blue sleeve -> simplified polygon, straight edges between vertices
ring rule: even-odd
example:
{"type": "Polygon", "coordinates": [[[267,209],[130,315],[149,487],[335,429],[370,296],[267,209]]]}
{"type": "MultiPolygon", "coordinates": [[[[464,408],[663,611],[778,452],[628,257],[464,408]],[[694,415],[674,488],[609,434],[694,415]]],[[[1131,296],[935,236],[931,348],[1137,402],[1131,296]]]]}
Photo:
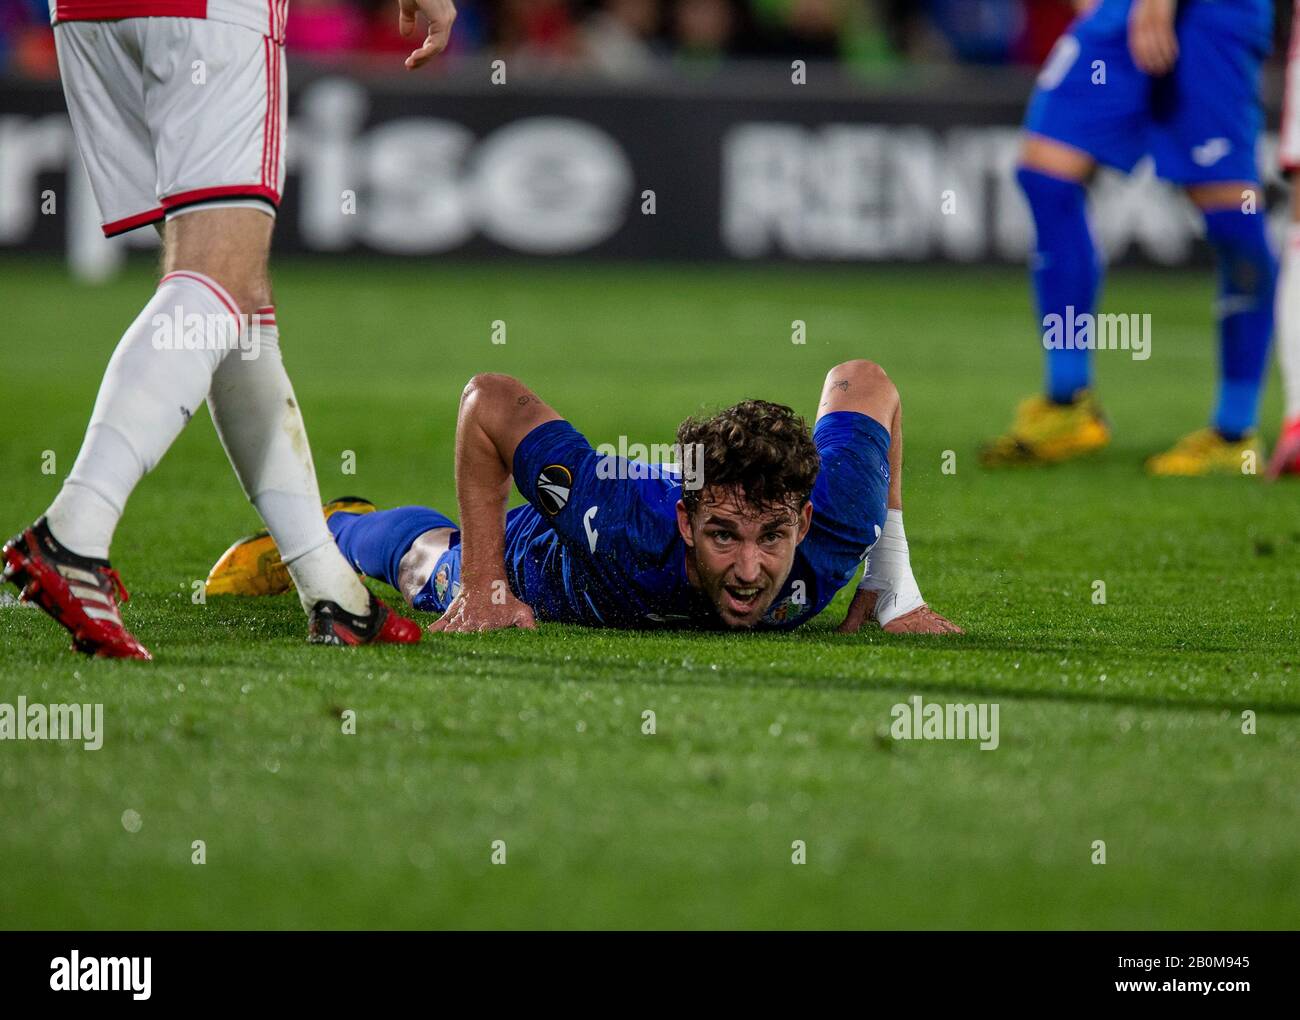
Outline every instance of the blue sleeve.
{"type": "Polygon", "coordinates": [[[514,454],[513,470],[516,487],[554,531],[567,541],[598,558],[617,557],[653,545],[657,533],[656,516],[648,500],[656,490],[619,467],[628,463],[619,457],[599,453],[568,421],[556,420],[536,426],[519,444],[514,454]]]}
{"type": "Polygon", "coordinates": [[[850,410],[825,414],[816,422],[813,437],[822,462],[812,495],[813,515],[810,532],[800,547],[818,577],[819,594],[829,587],[825,602],[851,578],[868,550],[874,545],[885,522],[890,475],[889,458],[890,434],[883,425],[866,415],[850,410]]]}
{"type": "Polygon", "coordinates": [[[566,539],[577,540],[583,538],[582,511],[575,509],[593,482],[596,453],[584,436],[565,420],[554,420],[537,426],[526,435],[516,448],[513,460],[513,477],[518,490],[548,525],[566,539]]]}

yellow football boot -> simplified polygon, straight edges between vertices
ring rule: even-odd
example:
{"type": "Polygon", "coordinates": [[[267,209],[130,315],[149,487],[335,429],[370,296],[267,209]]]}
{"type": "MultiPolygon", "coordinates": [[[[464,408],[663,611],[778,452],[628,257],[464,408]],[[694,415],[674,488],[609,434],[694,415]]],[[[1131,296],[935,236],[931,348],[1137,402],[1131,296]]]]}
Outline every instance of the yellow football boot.
{"type": "Polygon", "coordinates": [[[1081,391],[1071,405],[1055,404],[1043,396],[1030,397],[1018,405],[1016,417],[1010,431],[984,444],[979,453],[981,463],[988,467],[1052,464],[1076,458],[1105,447],[1110,442],[1110,427],[1091,392],[1081,391]]]}
{"type": "Polygon", "coordinates": [[[1207,427],[1184,436],[1170,450],[1150,457],[1146,463],[1147,473],[1158,476],[1252,475],[1260,471],[1264,461],[1264,452],[1257,435],[1252,433],[1235,442],[1224,439],[1215,429],[1207,427]]]}
{"type": "MultiPolygon", "coordinates": [[[[294,583],[282,561],[274,541],[266,529],[239,540],[226,550],[211,569],[206,581],[206,594],[213,595],[265,596],[282,594],[293,590],[294,583]]],[[[326,521],[337,512],[362,514],[374,512],[377,508],[372,502],[356,497],[343,497],[324,504],[323,511],[326,521]]]]}

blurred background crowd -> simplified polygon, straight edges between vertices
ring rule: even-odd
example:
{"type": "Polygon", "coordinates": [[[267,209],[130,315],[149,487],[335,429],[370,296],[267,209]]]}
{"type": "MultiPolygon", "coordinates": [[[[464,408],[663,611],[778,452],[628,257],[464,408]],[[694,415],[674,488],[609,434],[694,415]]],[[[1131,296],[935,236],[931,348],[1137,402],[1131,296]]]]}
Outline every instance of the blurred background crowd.
{"type": "MultiPolygon", "coordinates": [[[[459,15],[449,57],[440,66],[453,69],[466,55],[504,56],[538,71],[634,78],[671,69],[706,72],[720,62],[749,59],[834,60],[867,74],[907,63],[955,63],[1038,66],[1074,16],[1074,0],[458,0],[459,15]]],[[[323,62],[394,58],[412,49],[396,32],[396,0],[291,0],[286,45],[293,54],[323,62]]],[[[0,71],[37,79],[57,76],[46,0],[0,0],[0,71]]],[[[1284,35],[1288,3],[1279,3],[1279,42],[1284,35]]],[[[386,65],[401,70],[400,60],[385,60],[386,65]]]]}
{"type": "MultiPolygon", "coordinates": [[[[1038,65],[1073,15],[1073,0],[458,0],[459,16],[448,66],[455,67],[457,57],[488,54],[526,62],[532,69],[633,78],[672,68],[705,71],[722,61],[762,58],[777,59],[836,60],[869,73],[905,62],[955,62],[1038,65]]],[[[286,44],[292,53],[323,61],[353,61],[370,57],[396,57],[412,47],[396,33],[396,0],[291,0],[286,44]]],[[[56,76],[47,0],[0,0],[0,71],[38,79],[56,76]]]]}

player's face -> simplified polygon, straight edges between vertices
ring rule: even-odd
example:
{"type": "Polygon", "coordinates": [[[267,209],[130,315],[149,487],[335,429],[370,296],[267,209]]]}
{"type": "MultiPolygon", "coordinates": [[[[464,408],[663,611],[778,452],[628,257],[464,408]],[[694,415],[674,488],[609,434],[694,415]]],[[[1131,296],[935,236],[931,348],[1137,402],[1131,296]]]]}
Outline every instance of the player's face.
{"type": "Polygon", "coordinates": [[[749,628],[756,625],[777,596],[792,567],[796,547],[810,529],[812,504],[805,504],[800,512],[790,508],[758,509],[733,492],[714,493],[706,488],[693,515],[680,500],[677,506],[679,531],[688,547],[688,575],[712,601],[724,623],[731,628],[749,628]]]}

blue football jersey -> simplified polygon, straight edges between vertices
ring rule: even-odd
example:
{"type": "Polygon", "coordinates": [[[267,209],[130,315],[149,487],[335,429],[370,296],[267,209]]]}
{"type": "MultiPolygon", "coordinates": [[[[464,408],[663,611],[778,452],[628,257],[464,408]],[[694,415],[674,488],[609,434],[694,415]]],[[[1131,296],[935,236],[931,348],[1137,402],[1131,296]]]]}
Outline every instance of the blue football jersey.
{"type": "MultiPolygon", "coordinates": [[[[517,447],[513,466],[516,483],[528,502],[509,511],[506,522],[506,578],[514,595],[532,607],[537,620],[629,628],[665,626],[721,627],[712,603],[687,581],[686,546],[677,529],[676,505],[683,491],[682,473],[677,466],[651,465],[597,452],[571,424],[559,419],[536,427],[517,447]]],[[[823,415],[813,430],[822,465],[812,494],[813,516],[809,534],[797,548],[792,570],[760,625],[765,628],[792,628],[812,618],[847,584],[884,527],[889,477],[887,428],[870,418],[850,411],[823,415]]],[[[459,589],[461,548],[457,537],[414,604],[424,610],[443,611],[459,589]]]]}

